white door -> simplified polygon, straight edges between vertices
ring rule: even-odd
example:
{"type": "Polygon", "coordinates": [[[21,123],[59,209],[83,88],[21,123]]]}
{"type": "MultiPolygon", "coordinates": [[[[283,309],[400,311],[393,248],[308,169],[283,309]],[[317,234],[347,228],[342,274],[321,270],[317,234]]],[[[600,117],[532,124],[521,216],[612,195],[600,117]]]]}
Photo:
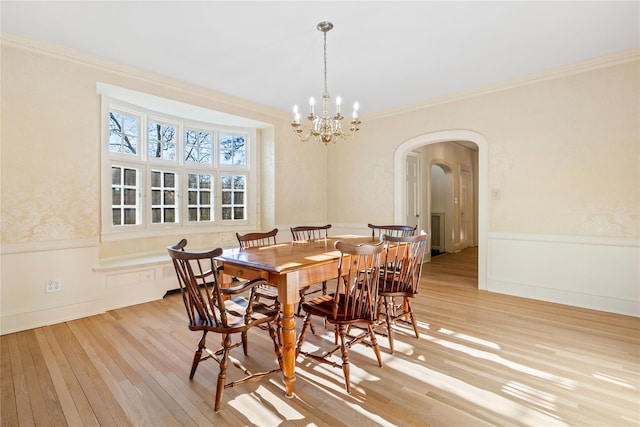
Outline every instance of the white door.
{"type": "Polygon", "coordinates": [[[415,154],[412,153],[407,156],[406,165],[406,189],[407,193],[405,198],[407,202],[406,210],[407,216],[405,224],[411,226],[417,226],[417,230],[421,230],[420,215],[420,170],[419,157],[415,154]]]}
{"type": "Polygon", "coordinates": [[[460,192],[459,196],[460,234],[460,250],[473,245],[473,238],[474,232],[473,228],[474,224],[474,217],[473,182],[473,178],[471,172],[468,170],[460,170],[460,192]]]}

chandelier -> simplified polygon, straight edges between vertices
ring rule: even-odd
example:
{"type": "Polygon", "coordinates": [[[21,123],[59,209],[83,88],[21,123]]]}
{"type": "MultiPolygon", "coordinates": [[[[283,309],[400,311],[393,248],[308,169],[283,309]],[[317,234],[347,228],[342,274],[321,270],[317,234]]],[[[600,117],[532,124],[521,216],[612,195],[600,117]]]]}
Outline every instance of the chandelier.
{"type": "Polygon", "coordinates": [[[361,122],[358,118],[358,102],[354,103],[354,108],[349,130],[347,132],[343,131],[341,123],[344,118],[340,112],[341,100],[339,96],[336,99],[336,112],[334,116],[329,113],[329,102],[330,98],[327,88],[327,62],[326,33],[332,29],[334,25],[330,22],[325,21],[318,23],[316,28],[324,34],[324,91],[322,95],[322,111],[321,116],[316,115],[314,111],[315,100],[312,96],[309,101],[310,112],[307,118],[310,122],[308,131],[303,130],[300,121],[300,115],[297,104],[293,107],[294,119],[292,125],[296,134],[301,141],[307,141],[313,138],[317,144],[320,141],[326,145],[330,142],[335,143],[339,140],[351,140],[355,134],[359,130],[358,126],[361,122]]]}

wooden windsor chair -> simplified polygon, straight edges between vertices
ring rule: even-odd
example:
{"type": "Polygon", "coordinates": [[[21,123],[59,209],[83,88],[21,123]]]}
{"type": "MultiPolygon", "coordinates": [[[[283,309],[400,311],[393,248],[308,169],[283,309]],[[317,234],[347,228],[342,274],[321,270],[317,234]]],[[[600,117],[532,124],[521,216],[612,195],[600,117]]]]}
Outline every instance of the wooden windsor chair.
{"type": "Polygon", "coordinates": [[[279,315],[278,311],[255,300],[257,287],[265,283],[264,279],[255,279],[233,287],[222,287],[218,278],[218,269],[215,259],[223,253],[221,248],[203,252],[190,252],[185,250],[188,241],[184,239],[167,249],[174,265],[188,317],[188,329],[202,332],[193,360],[189,378],[193,379],[200,362],[209,359],[214,359],[219,363],[214,411],[219,412],[224,389],[246,383],[253,382],[272,375],[282,370],[282,354],[273,325],[278,321],[279,315]],[[248,353],[247,334],[254,327],[267,330],[274,344],[274,351],[279,367],[267,371],[254,373],[250,371],[238,360],[230,355],[231,350],[242,345],[245,357],[248,353]],[[227,381],[227,368],[230,361],[244,372],[245,376],[235,381],[227,381]],[[220,334],[222,347],[216,350],[207,349],[206,340],[208,333],[220,334]],[[242,342],[232,343],[233,334],[240,334],[242,342]]]}
{"type": "MultiPolygon", "coordinates": [[[[296,226],[290,228],[294,242],[314,241],[328,238],[328,231],[331,227],[331,223],[323,226],[296,226]]],[[[327,282],[323,281],[321,285],[321,289],[316,289],[311,286],[299,290],[299,302],[296,315],[301,316],[301,307],[307,296],[318,293],[326,296],[327,290],[327,282]]]]}
{"type": "Polygon", "coordinates": [[[386,325],[389,344],[391,353],[394,353],[393,331],[392,326],[398,322],[404,322],[407,317],[413,327],[416,338],[419,338],[419,332],[415,314],[410,302],[417,296],[428,237],[425,233],[414,236],[397,236],[383,235],[382,239],[385,246],[385,255],[380,274],[379,292],[380,298],[378,308],[378,318],[381,322],[375,327],[386,325]],[[385,312],[385,319],[379,315],[383,307],[385,312]]]}
{"type": "Polygon", "coordinates": [[[354,245],[339,241],[334,245],[341,253],[338,268],[335,293],[314,298],[301,304],[305,313],[303,326],[296,345],[296,357],[301,355],[332,366],[342,368],[347,392],[350,392],[350,365],[348,351],[355,344],[364,343],[373,348],[379,367],[383,365],[376,337],[373,328],[377,321],[379,295],[378,290],[381,256],[384,247],[382,241],[374,245],[354,245]],[[336,332],[334,347],[320,354],[302,351],[306,331],[311,324],[311,316],[322,317],[335,326],[336,332]],[[342,364],[335,362],[332,358],[337,352],[341,352],[342,364]],[[358,335],[351,335],[351,325],[357,325],[358,335]]]}

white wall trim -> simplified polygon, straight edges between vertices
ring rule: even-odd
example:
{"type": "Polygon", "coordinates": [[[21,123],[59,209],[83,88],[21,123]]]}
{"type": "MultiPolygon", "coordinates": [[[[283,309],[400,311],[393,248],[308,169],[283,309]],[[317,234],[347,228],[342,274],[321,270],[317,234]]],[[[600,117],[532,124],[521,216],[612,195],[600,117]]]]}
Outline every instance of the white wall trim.
{"type": "Polygon", "coordinates": [[[73,239],[53,241],[35,241],[20,243],[12,243],[0,245],[0,255],[36,252],[54,251],[68,249],[98,247],[100,242],[96,236],[91,238],[73,239]]]}
{"type": "Polygon", "coordinates": [[[589,245],[632,247],[640,247],[640,238],[626,238],[618,237],[596,236],[555,235],[546,235],[536,234],[518,233],[488,232],[489,239],[508,240],[534,241],[543,242],[569,243],[589,245]]]}

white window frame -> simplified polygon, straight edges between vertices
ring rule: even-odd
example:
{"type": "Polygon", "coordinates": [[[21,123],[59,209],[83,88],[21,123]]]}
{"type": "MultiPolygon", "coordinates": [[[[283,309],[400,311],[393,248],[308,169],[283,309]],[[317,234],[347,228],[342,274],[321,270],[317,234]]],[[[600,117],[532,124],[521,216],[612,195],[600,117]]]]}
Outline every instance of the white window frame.
{"type": "Polygon", "coordinates": [[[180,235],[205,232],[225,232],[255,228],[257,220],[257,144],[257,128],[231,127],[161,112],[138,106],[106,95],[102,95],[101,136],[100,140],[102,157],[101,166],[101,210],[102,214],[101,229],[101,237],[103,241],[148,237],[162,235],[180,235]],[[139,188],[140,224],[113,226],[112,218],[111,165],[135,168],[139,170],[139,188]],[[178,221],[174,223],[152,223],[151,210],[151,173],[153,169],[176,172],[178,181],[178,221]],[[188,220],[188,173],[206,173],[212,175],[214,183],[213,221],[197,222],[188,220]],[[115,111],[138,118],[139,122],[138,148],[135,155],[113,152],[109,151],[109,111],[115,111]],[[222,220],[221,195],[221,175],[246,175],[245,206],[245,220],[222,220]],[[147,141],[149,121],[155,121],[176,126],[177,137],[176,160],[153,158],[149,158],[147,141]],[[212,134],[211,164],[187,162],[184,155],[184,129],[208,132],[212,134]],[[228,133],[244,135],[246,145],[246,166],[219,165],[220,150],[218,143],[219,135],[228,133]]]}

